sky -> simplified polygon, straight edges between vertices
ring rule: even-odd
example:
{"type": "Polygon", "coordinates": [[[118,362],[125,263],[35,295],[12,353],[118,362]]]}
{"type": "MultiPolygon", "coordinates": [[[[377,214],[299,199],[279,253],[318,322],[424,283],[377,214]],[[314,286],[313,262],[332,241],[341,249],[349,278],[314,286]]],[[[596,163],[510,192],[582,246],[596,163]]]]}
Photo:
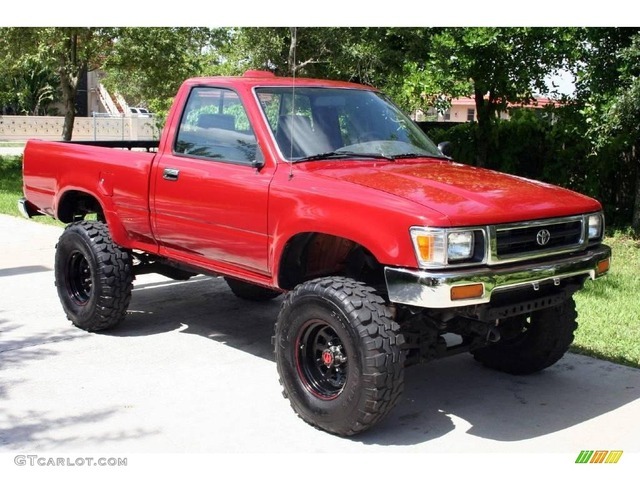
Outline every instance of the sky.
{"type": "Polygon", "coordinates": [[[558,94],[571,96],[575,91],[574,77],[571,73],[567,71],[563,71],[556,75],[551,76],[546,79],[545,82],[549,88],[551,90],[555,88],[557,89],[558,94]]]}

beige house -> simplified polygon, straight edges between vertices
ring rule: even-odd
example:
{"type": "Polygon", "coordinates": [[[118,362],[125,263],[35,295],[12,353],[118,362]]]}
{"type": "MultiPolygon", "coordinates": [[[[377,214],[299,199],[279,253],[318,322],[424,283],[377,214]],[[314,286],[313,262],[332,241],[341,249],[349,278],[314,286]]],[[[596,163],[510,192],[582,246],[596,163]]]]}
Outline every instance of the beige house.
{"type": "MultiPolygon", "coordinates": [[[[414,119],[419,122],[423,121],[428,122],[453,122],[460,123],[477,121],[477,115],[475,101],[474,97],[460,97],[452,100],[450,109],[442,113],[437,112],[435,108],[431,108],[425,112],[419,110],[415,112],[414,119]]],[[[534,103],[526,105],[520,104],[510,104],[508,109],[519,108],[526,108],[541,109],[546,106],[556,104],[555,100],[544,97],[537,97],[534,103]]],[[[500,112],[500,118],[505,119],[510,119],[509,112],[500,112]]]]}

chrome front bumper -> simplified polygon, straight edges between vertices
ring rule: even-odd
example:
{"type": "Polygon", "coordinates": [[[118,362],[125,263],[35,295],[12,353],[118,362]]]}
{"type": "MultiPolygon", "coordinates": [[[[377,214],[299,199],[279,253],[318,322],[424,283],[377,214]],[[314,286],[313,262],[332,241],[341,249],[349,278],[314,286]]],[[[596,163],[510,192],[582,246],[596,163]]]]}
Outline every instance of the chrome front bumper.
{"type": "Polygon", "coordinates": [[[566,258],[532,262],[524,264],[503,266],[493,268],[485,267],[474,269],[467,269],[439,271],[385,267],[385,276],[390,302],[429,308],[449,308],[488,303],[494,292],[530,285],[535,290],[543,283],[552,282],[558,285],[561,280],[572,277],[589,276],[592,280],[604,274],[598,272],[598,263],[609,258],[612,251],[607,245],[601,245],[566,258]],[[452,300],[451,292],[454,287],[475,284],[483,284],[483,294],[475,298],[459,300],[452,300]]]}

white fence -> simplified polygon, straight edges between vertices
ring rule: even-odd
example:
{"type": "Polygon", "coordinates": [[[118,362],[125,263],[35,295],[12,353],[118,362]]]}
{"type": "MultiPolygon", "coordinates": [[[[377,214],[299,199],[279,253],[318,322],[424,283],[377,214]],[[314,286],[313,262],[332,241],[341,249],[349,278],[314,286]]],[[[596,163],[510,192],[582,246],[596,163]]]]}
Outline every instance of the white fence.
{"type": "MultiPolygon", "coordinates": [[[[153,117],[132,117],[128,116],[115,117],[94,116],[96,117],[75,117],[72,140],[154,140],[159,138],[159,132],[153,117]]],[[[64,117],[43,116],[7,116],[0,115],[0,141],[25,141],[32,138],[51,140],[60,140],[64,122],[64,117]]]]}

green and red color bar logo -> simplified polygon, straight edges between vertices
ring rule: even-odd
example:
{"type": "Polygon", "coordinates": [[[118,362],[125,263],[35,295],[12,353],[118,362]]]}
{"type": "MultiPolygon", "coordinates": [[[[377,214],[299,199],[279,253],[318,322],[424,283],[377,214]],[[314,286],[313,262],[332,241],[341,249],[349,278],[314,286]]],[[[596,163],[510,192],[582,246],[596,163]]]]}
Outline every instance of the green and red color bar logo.
{"type": "Polygon", "coordinates": [[[586,450],[582,450],[578,456],[575,463],[585,464],[583,463],[618,463],[624,451],[618,450],[612,451],[602,450],[598,451],[586,450]]]}

